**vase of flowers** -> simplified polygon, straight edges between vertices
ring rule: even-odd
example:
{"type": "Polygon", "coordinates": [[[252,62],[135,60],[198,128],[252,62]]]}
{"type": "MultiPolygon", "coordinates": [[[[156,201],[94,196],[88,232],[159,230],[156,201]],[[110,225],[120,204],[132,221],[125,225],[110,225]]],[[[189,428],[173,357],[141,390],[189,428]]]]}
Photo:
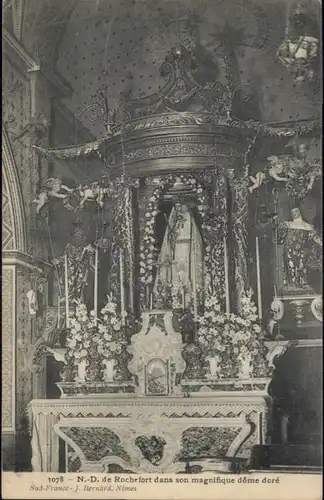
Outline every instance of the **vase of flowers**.
{"type": "Polygon", "coordinates": [[[86,373],[87,365],[87,361],[84,357],[77,365],[77,370],[76,381],[81,382],[85,382],[86,380],[86,373]]]}
{"type": "Polygon", "coordinates": [[[238,358],[240,364],[239,373],[239,378],[246,379],[252,378],[253,374],[252,356],[246,346],[243,346],[239,355],[238,358]]]}
{"type": "Polygon", "coordinates": [[[209,372],[211,378],[227,379],[236,378],[268,377],[271,371],[266,358],[267,350],[263,342],[262,330],[257,321],[256,308],[251,299],[251,292],[241,300],[242,311],[239,315],[222,312],[220,303],[216,294],[210,294],[206,297],[204,314],[198,318],[198,336],[197,340],[209,364],[209,372]]]}
{"type": "Polygon", "coordinates": [[[126,342],[121,321],[117,312],[117,306],[110,295],[107,298],[107,302],[101,311],[101,315],[98,321],[98,332],[93,339],[97,346],[98,351],[102,358],[102,365],[104,380],[107,382],[111,382],[114,380],[116,363],[118,358],[126,344],[126,342]]]}
{"type": "Polygon", "coordinates": [[[206,360],[208,361],[209,365],[209,378],[213,379],[217,379],[219,377],[220,369],[221,371],[220,362],[220,356],[216,354],[216,355],[207,356],[206,360]]]}
{"type": "Polygon", "coordinates": [[[116,360],[114,359],[106,359],[106,357],[103,361],[104,368],[103,373],[105,383],[106,382],[112,382],[114,381],[115,373],[115,368],[116,360]]]}
{"type": "Polygon", "coordinates": [[[80,301],[77,301],[75,310],[70,317],[70,329],[68,333],[66,342],[67,350],[66,356],[68,365],[74,367],[75,372],[75,380],[79,382],[85,382],[87,377],[86,372],[89,359],[89,351],[91,344],[91,338],[95,330],[95,323],[93,319],[89,314],[85,304],[80,301]]]}
{"type": "Polygon", "coordinates": [[[116,363],[118,357],[121,353],[126,342],[123,329],[120,318],[117,312],[117,305],[109,296],[107,302],[97,319],[94,311],[88,312],[86,305],[79,301],[76,306],[75,313],[70,318],[70,323],[71,327],[67,337],[67,351],[66,355],[67,363],[74,370],[75,376],[75,381],[80,382],[95,381],[102,377],[107,381],[113,381],[116,363]]]}

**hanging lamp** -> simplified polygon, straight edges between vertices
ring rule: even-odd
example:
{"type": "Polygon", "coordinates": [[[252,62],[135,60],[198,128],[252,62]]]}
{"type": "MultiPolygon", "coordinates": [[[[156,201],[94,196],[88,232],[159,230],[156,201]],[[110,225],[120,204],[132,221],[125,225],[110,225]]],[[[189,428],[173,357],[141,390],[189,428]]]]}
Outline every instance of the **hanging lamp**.
{"type": "Polygon", "coordinates": [[[318,29],[316,21],[314,19],[310,1],[306,4],[299,3],[294,5],[288,1],[287,12],[287,18],[285,32],[285,39],[278,48],[277,57],[280,63],[284,65],[293,76],[296,84],[312,80],[314,76],[314,63],[319,55],[319,39],[317,36],[318,29]]]}

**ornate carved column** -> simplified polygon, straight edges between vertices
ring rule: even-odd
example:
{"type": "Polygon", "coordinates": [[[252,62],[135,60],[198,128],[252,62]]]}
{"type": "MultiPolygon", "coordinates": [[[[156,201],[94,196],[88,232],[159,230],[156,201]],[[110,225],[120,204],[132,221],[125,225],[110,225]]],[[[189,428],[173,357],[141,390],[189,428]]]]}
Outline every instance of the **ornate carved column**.
{"type": "MultiPolygon", "coordinates": [[[[141,248],[143,240],[146,225],[145,224],[145,214],[149,200],[152,195],[155,188],[157,184],[156,179],[152,178],[146,178],[143,183],[138,189],[138,222],[137,220],[139,231],[139,244],[141,248]]],[[[140,308],[141,310],[149,308],[149,299],[142,289],[138,291],[140,291],[140,308]]],[[[136,280],[139,282],[139,275],[136,280]]]]}
{"type": "Polygon", "coordinates": [[[231,222],[232,230],[232,243],[234,262],[234,277],[235,289],[235,305],[238,313],[242,313],[242,304],[241,299],[246,296],[246,293],[249,289],[248,263],[247,256],[248,243],[247,242],[247,232],[248,202],[248,182],[247,178],[235,175],[234,169],[229,169],[228,174],[232,200],[232,208],[231,212],[232,218],[231,222]]]}

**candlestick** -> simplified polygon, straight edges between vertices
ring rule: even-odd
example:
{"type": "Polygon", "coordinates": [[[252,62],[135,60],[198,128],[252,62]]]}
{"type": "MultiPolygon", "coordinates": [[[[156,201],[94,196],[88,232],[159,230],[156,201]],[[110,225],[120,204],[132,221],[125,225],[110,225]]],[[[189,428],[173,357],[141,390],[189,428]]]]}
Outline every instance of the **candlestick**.
{"type": "Polygon", "coordinates": [[[224,248],[224,264],[225,284],[225,302],[226,314],[230,314],[230,304],[229,283],[229,278],[228,259],[227,244],[226,240],[226,236],[224,236],[223,244],[224,248]]]}
{"type": "Polygon", "coordinates": [[[124,291],[124,265],[123,258],[122,249],[120,249],[119,259],[120,263],[120,288],[121,308],[121,320],[122,326],[125,326],[125,310],[124,291]]]}
{"type": "Polygon", "coordinates": [[[196,280],[196,260],[195,249],[193,245],[192,267],[193,271],[192,273],[193,287],[193,296],[194,316],[194,320],[196,324],[198,319],[197,306],[197,299],[196,280]]]}
{"type": "Polygon", "coordinates": [[[185,307],[185,288],[183,285],[182,292],[182,308],[184,311],[185,307]]]}
{"type": "Polygon", "coordinates": [[[60,326],[60,295],[58,295],[58,303],[57,318],[57,327],[59,330],[60,326]]]}
{"type": "Polygon", "coordinates": [[[98,276],[99,256],[99,249],[97,245],[96,244],[95,255],[95,261],[94,280],[94,304],[95,320],[95,324],[97,324],[98,312],[98,276]]]}
{"type": "Polygon", "coordinates": [[[262,302],[261,281],[261,274],[260,265],[259,244],[259,240],[257,236],[256,239],[256,262],[257,282],[257,289],[258,309],[258,315],[259,319],[262,319],[262,302]]]}
{"type": "Polygon", "coordinates": [[[68,280],[68,257],[66,252],[64,257],[65,277],[65,304],[66,324],[66,328],[69,328],[69,299],[68,280]]]}

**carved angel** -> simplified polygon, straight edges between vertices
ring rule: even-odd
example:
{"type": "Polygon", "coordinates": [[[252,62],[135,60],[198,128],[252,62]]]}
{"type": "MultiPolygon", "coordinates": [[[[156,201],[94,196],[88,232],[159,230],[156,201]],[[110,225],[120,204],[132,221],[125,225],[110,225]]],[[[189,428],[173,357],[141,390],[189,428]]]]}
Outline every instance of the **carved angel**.
{"type": "Polygon", "coordinates": [[[77,189],[81,197],[80,207],[83,207],[86,201],[93,201],[97,203],[102,209],[104,205],[104,200],[105,196],[109,193],[108,187],[102,186],[100,182],[96,182],[86,181],[83,185],[79,185],[77,189]]]}
{"type": "Polygon", "coordinates": [[[262,172],[257,172],[255,176],[250,175],[249,178],[253,184],[253,185],[249,187],[249,192],[251,193],[256,189],[260,187],[263,183],[265,179],[265,174],[262,172]]]}
{"type": "Polygon", "coordinates": [[[285,173],[285,170],[283,162],[276,156],[271,156],[266,159],[268,160],[270,164],[269,175],[274,179],[279,182],[286,182],[290,179],[289,178],[281,175],[285,173]]]}
{"type": "MultiPolygon", "coordinates": [[[[277,156],[269,156],[267,159],[270,165],[270,167],[267,173],[272,178],[279,182],[287,182],[295,176],[295,170],[291,168],[286,173],[286,168],[284,162],[277,156]]],[[[262,171],[255,173],[255,176],[251,175],[249,177],[253,185],[249,187],[249,192],[252,193],[256,189],[260,187],[266,179],[266,173],[262,171]]]]}
{"type": "Polygon", "coordinates": [[[55,360],[62,363],[67,364],[67,360],[65,358],[64,352],[63,352],[59,350],[50,348],[51,347],[46,346],[46,351],[51,354],[52,354],[55,360]]]}
{"type": "MultiPolygon", "coordinates": [[[[273,337],[275,328],[278,324],[279,321],[283,318],[284,312],[284,305],[282,301],[278,298],[274,298],[274,299],[271,304],[269,313],[268,328],[268,333],[269,333],[271,337],[273,337]]],[[[278,336],[277,334],[276,339],[278,336]]],[[[279,337],[281,337],[280,334],[279,337]]]]}
{"type": "Polygon", "coordinates": [[[36,210],[38,214],[42,208],[47,204],[50,198],[56,198],[65,199],[69,193],[73,192],[73,189],[69,188],[63,184],[60,179],[54,178],[50,178],[46,180],[43,191],[40,192],[37,197],[33,202],[37,204],[36,210]],[[60,193],[60,191],[64,191],[64,193],[60,193]]]}

